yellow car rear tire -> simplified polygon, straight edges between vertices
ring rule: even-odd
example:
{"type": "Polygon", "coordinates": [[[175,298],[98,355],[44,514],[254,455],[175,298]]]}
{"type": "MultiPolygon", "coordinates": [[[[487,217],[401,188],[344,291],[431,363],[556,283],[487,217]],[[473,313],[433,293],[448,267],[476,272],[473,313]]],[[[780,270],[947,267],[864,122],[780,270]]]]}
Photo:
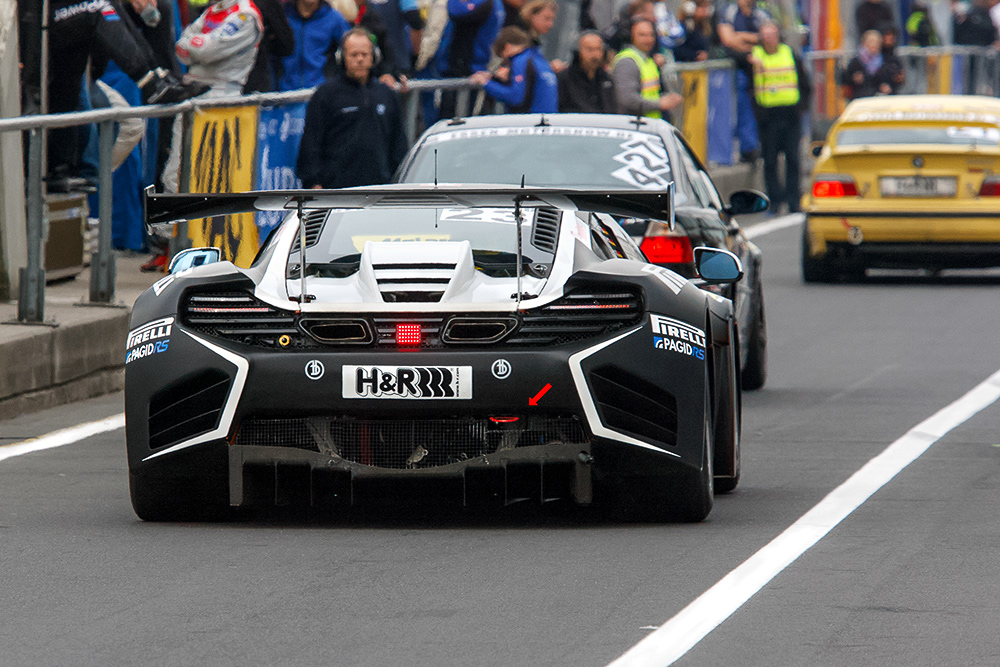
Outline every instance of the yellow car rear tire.
{"type": "Polygon", "coordinates": [[[808,235],[808,226],[803,227],[801,250],[801,268],[802,278],[805,283],[826,283],[833,282],[836,277],[836,273],[831,265],[831,263],[825,256],[815,257],[810,254],[810,247],[808,235]]]}

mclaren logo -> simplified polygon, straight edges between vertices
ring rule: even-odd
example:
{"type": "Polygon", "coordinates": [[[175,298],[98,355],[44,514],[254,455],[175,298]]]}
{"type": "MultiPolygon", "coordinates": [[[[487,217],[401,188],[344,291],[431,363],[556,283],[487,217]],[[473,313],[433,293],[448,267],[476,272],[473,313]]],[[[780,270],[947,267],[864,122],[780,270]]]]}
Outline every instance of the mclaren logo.
{"type": "Polygon", "coordinates": [[[381,366],[364,366],[344,365],[342,377],[342,397],[346,399],[357,398],[392,399],[472,399],[472,366],[453,367],[439,366],[413,367],[381,366]]]}

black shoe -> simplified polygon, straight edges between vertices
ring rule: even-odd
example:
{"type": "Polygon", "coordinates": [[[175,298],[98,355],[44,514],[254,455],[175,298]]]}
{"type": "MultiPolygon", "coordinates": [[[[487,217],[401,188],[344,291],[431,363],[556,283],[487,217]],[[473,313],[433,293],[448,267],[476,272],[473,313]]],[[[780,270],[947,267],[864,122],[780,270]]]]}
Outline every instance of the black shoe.
{"type": "Polygon", "coordinates": [[[740,162],[745,163],[754,164],[759,159],[760,155],[759,150],[740,152],[740,162]]]}
{"type": "Polygon", "coordinates": [[[174,104],[203,94],[209,90],[211,86],[198,82],[182,82],[169,72],[157,73],[152,80],[142,87],[141,91],[146,104],[174,104]]]}

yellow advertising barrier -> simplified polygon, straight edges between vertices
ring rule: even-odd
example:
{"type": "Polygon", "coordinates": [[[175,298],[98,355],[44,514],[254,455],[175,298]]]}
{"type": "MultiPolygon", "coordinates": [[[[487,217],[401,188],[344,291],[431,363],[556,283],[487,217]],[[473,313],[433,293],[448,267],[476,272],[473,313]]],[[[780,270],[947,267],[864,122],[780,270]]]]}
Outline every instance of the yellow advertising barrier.
{"type": "Polygon", "coordinates": [[[683,103],[682,132],[697,156],[703,163],[707,163],[708,151],[708,135],[707,131],[708,117],[709,83],[708,71],[681,71],[682,94],[684,99],[683,103]]]}
{"type": "MultiPolygon", "coordinates": [[[[258,108],[254,106],[206,109],[196,112],[192,119],[189,192],[239,192],[252,190],[258,118],[258,108]]],[[[258,232],[253,214],[222,216],[189,221],[188,234],[194,247],[213,246],[221,249],[223,258],[241,267],[249,267],[259,248],[258,232]]]]}

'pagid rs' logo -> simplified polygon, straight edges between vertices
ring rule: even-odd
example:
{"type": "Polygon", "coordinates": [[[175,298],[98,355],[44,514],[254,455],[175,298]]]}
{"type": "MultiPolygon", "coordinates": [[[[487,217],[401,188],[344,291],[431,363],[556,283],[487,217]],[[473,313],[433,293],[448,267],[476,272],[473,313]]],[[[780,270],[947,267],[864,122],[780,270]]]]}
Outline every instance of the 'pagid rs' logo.
{"type": "Polygon", "coordinates": [[[127,354],[125,363],[128,364],[136,360],[167,351],[169,347],[171,330],[174,320],[173,316],[152,321],[134,329],[129,334],[127,340],[127,354]]]}
{"type": "Polygon", "coordinates": [[[706,340],[705,331],[679,320],[656,314],[650,314],[651,324],[654,335],[653,341],[655,348],[671,351],[704,360],[705,356],[706,340]]]}
{"type": "Polygon", "coordinates": [[[454,367],[435,366],[430,367],[366,366],[344,365],[342,376],[342,397],[347,399],[354,398],[397,399],[472,399],[472,366],[454,367]]]}

